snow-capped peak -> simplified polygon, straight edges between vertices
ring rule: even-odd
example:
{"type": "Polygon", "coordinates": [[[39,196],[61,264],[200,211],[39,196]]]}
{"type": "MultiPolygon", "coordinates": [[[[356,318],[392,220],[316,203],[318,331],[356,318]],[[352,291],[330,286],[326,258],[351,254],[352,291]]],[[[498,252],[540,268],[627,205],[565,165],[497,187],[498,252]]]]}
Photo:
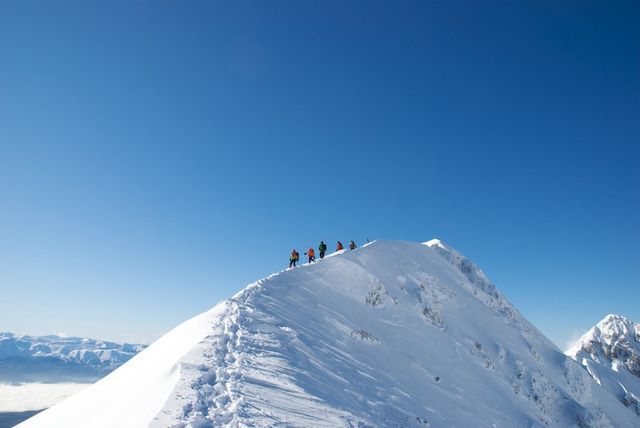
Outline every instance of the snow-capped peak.
{"type": "Polygon", "coordinates": [[[636,427],[640,419],[592,380],[584,369],[565,356],[504,298],[474,263],[444,244],[430,246],[400,241],[377,241],[353,251],[342,252],[314,263],[284,270],[248,286],[232,298],[177,327],[103,380],[68,400],[26,421],[21,427],[150,427],[289,426],[312,427],[503,427],[526,426],[636,427]]]}
{"type": "Polygon", "coordinates": [[[597,324],[599,329],[605,338],[619,338],[621,337],[634,338],[640,325],[634,323],[627,318],[621,315],[609,314],[597,324]]]}
{"type": "Polygon", "coordinates": [[[449,249],[449,247],[444,244],[440,239],[435,238],[428,241],[424,242],[424,245],[426,245],[430,247],[432,247],[436,246],[449,249]]]}
{"type": "Polygon", "coordinates": [[[624,404],[640,415],[640,324],[636,324],[622,315],[609,314],[599,322],[580,338],[574,346],[567,350],[566,354],[587,368],[589,373],[597,383],[606,388],[624,404]]]}
{"type": "MultiPolygon", "coordinates": [[[[604,349],[606,347],[609,361],[618,357],[612,353],[611,347],[628,349],[640,356],[640,325],[633,322],[624,316],[615,314],[609,314],[600,321],[579,339],[566,353],[575,358],[578,353],[585,351],[596,356],[606,353],[604,349]]],[[[640,369],[636,375],[640,376],[640,369]]]]}
{"type": "Polygon", "coordinates": [[[425,245],[438,251],[441,255],[450,260],[459,259],[464,258],[464,256],[446,243],[439,239],[435,238],[430,240],[423,243],[425,245]]]}

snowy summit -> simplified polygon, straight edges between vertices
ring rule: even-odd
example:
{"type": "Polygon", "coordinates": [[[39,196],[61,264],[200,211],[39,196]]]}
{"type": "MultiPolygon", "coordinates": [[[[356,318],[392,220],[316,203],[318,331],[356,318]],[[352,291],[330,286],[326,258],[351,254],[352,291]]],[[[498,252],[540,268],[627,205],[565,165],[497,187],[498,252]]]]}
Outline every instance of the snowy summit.
{"type": "Polygon", "coordinates": [[[583,365],[598,384],[605,388],[618,398],[623,404],[636,412],[640,417],[640,324],[635,324],[627,318],[620,315],[610,314],[584,334],[572,348],[568,350],[566,354],[583,365]]]}
{"type": "Polygon", "coordinates": [[[640,418],[607,390],[599,386],[580,365],[562,353],[503,297],[478,266],[439,240],[424,244],[396,241],[377,241],[356,250],[337,252],[316,263],[282,271],[250,285],[230,299],[175,328],[110,375],[80,393],[24,422],[20,427],[216,427],[223,426],[360,427],[542,427],[553,426],[606,427],[638,427],[640,418]]]}

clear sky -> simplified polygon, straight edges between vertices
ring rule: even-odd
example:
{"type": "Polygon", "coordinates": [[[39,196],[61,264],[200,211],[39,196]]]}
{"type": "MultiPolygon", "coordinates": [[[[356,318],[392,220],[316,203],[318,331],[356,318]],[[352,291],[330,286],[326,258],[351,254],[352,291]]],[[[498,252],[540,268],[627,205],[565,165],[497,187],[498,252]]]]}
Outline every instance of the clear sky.
{"type": "Polygon", "coordinates": [[[0,330],[31,334],[62,333],[123,341],[149,341],[257,279],[285,267],[290,249],[315,245],[323,238],[332,248],[336,240],[397,239],[424,241],[437,236],[478,263],[511,301],[560,347],[609,313],[620,313],[640,322],[640,24],[639,1],[234,1],[55,1],[7,0],[0,2],[0,330]]]}

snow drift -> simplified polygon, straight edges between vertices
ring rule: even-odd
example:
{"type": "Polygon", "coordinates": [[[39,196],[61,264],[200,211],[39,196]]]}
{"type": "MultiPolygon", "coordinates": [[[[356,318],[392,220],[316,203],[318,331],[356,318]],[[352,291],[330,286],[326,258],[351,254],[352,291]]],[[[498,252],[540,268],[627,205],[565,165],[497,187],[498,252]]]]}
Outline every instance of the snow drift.
{"type": "Polygon", "coordinates": [[[237,295],[177,327],[107,377],[77,395],[24,422],[20,427],[203,427],[236,426],[381,427],[542,427],[546,426],[615,427],[637,427],[640,419],[606,390],[597,385],[585,370],[561,352],[507,301],[476,265],[438,240],[424,244],[380,240],[355,251],[335,253],[321,261],[281,272],[246,287],[237,295]]]}

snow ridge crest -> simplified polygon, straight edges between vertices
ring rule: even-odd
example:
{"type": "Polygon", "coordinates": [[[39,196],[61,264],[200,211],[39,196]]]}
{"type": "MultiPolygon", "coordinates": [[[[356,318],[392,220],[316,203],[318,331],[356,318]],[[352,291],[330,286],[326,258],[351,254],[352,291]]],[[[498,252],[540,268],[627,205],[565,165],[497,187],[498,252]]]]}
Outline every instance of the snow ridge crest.
{"type": "Polygon", "coordinates": [[[456,426],[493,427],[527,426],[536,428],[570,426],[593,428],[637,426],[637,419],[616,398],[597,386],[585,370],[564,355],[502,296],[476,264],[439,240],[424,244],[402,241],[376,241],[355,250],[331,254],[320,261],[285,270],[254,283],[211,310],[181,324],[106,378],[70,399],[30,419],[20,427],[85,427],[211,428],[220,426],[379,427],[393,426],[411,428],[456,426]]]}

